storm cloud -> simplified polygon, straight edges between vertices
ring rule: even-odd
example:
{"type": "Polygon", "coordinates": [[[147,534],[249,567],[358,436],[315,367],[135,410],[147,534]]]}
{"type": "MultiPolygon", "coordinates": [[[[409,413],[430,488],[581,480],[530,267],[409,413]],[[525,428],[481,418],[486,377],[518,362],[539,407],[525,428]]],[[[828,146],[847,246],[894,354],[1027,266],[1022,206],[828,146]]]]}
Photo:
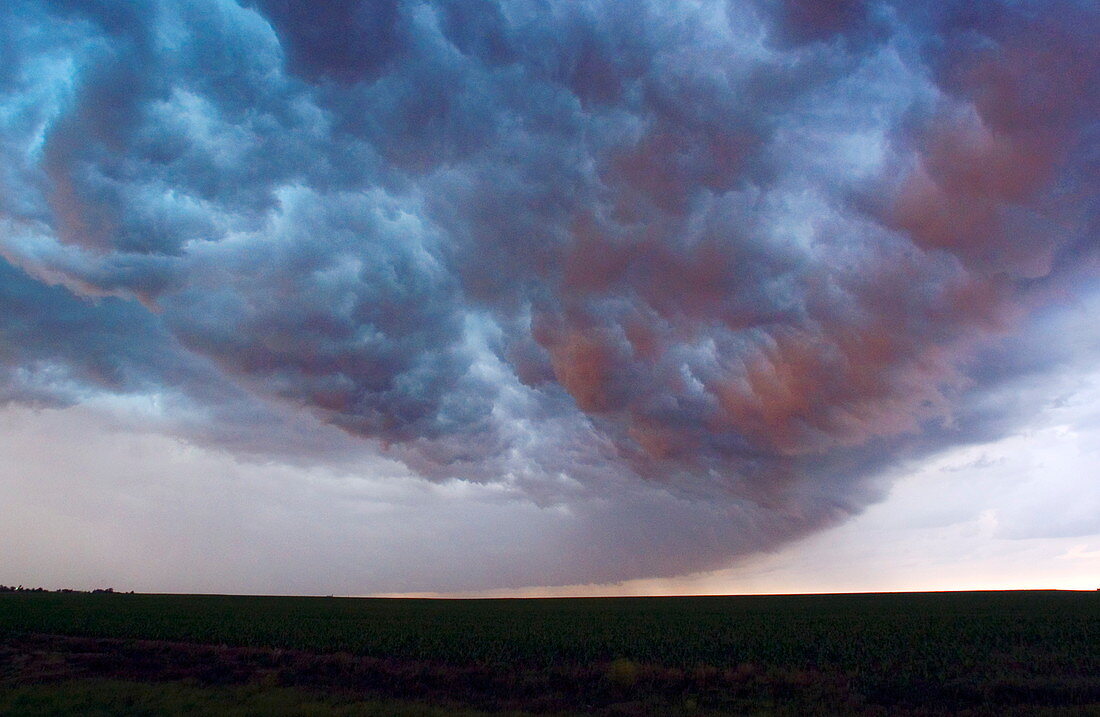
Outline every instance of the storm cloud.
{"type": "Polygon", "coordinates": [[[433,481],[483,484],[562,517],[546,559],[464,588],[618,580],[712,569],[847,519],[883,496],[882,469],[935,447],[970,441],[1013,418],[980,419],[982,396],[1017,375],[1046,370],[1042,361],[1011,361],[1004,342],[1026,330],[1029,315],[1097,281],[1100,11],[1089,2],[682,2],[426,1],[173,0],[36,2],[11,0],[0,18],[0,400],[60,407],[107,396],[155,399],[160,431],[255,459],[349,466],[382,455],[433,481]]]}

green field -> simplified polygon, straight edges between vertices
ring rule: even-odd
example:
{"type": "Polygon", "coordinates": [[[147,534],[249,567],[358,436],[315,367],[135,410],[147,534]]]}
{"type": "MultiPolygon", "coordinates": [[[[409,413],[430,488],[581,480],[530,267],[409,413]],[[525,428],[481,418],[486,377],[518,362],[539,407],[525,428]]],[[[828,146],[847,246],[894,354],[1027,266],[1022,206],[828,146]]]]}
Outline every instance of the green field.
{"type": "Polygon", "coordinates": [[[622,714],[791,713],[941,713],[1100,714],[1100,592],[1006,592],[744,597],[499,600],[435,600],[32,593],[0,593],[0,637],[8,650],[0,656],[2,689],[13,690],[72,679],[120,679],[148,683],[185,682],[194,688],[267,685],[274,689],[307,689],[374,699],[426,699],[436,704],[491,710],[622,714]],[[24,656],[45,653],[64,666],[52,672],[24,656]],[[85,654],[107,655],[97,662],[85,654]]]}

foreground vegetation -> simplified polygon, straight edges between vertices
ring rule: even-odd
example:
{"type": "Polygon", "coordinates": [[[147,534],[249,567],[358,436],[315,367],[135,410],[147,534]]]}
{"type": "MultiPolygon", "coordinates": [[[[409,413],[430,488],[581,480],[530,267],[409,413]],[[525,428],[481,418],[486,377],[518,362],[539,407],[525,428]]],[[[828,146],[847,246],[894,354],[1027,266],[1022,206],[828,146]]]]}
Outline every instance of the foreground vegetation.
{"type": "MultiPolygon", "coordinates": [[[[456,709],[623,714],[788,713],[863,713],[1100,714],[1100,593],[1016,592],[754,597],[483,600],[462,601],[52,593],[0,593],[0,706],[18,690],[41,690],[46,683],[90,690],[82,680],[120,680],[140,691],[155,683],[196,690],[293,689],[344,695],[344,702],[285,714],[362,714],[345,699],[424,700],[456,709]]],[[[250,713],[240,708],[210,709],[206,713],[250,713]]],[[[410,703],[411,714],[431,713],[410,703]]],[[[236,699],[230,691],[209,699],[236,699]]]]}
{"type": "Polygon", "coordinates": [[[62,715],[202,715],[284,717],[307,715],[311,717],[485,717],[488,713],[419,704],[414,702],[389,700],[365,700],[314,694],[299,690],[261,685],[214,687],[177,683],[140,683],[105,679],[85,680],[0,688],[0,715],[18,715],[22,717],[52,717],[62,715]]]}

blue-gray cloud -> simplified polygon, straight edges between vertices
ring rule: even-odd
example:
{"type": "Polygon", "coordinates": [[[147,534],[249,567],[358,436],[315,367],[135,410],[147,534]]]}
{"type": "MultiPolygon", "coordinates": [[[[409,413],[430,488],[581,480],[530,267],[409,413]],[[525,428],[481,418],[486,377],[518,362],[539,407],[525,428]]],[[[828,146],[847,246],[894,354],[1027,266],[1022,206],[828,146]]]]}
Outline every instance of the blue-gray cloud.
{"type": "Polygon", "coordinates": [[[10,400],[66,403],[91,394],[169,394],[208,420],[206,431],[180,417],[180,435],[283,459],[323,460],[324,452],[384,451],[428,478],[502,482],[544,505],[564,506],[581,516],[576,541],[599,546],[563,566],[555,582],[625,578],[705,569],[846,518],[879,496],[867,478],[901,456],[975,435],[981,422],[954,424],[984,390],[1005,378],[974,363],[1039,303],[1096,278],[1098,13],[1089,3],[737,2],[336,2],[193,0],[18,2],[0,9],[0,238],[4,395],[10,400]],[[346,432],[339,440],[317,427],[318,421],[346,432]],[[306,437],[288,442],[299,419],[306,437]]]}

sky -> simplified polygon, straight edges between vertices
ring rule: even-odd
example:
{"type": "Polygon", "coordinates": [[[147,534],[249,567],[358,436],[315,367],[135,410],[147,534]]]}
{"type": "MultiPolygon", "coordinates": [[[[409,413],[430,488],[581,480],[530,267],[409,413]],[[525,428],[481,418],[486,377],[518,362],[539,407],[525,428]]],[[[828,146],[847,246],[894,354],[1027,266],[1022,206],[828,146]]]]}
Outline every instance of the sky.
{"type": "Polygon", "coordinates": [[[1100,587],[1100,44],[1100,7],[1090,0],[332,0],[9,0],[0,5],[0,555],[0,583],[146,591],[378,595],[586,595],[1100,587]]]}

